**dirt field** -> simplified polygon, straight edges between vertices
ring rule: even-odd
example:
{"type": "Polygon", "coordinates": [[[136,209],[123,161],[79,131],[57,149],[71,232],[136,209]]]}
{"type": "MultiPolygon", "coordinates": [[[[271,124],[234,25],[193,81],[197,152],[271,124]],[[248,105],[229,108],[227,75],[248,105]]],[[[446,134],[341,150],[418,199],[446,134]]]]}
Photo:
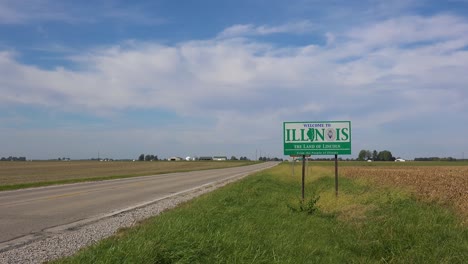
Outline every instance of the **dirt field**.
{"type": "Polygon", "coordinates": [[[252,163],[253,162],[235,161],[229,161],[225,162],[221,161],[167,162],[162,161],[154,162],[119,162],[79,161],[60,162],[62,161],[34,161],[30,162],[0,162],[0,186],[5,185],[69,180],[75,179],[98,178],[123,175],[128,176],[148,175],[174,172],[232,167],[239,166],[252,163]]]}
{"type": "Polygon", "coordinates": [[[420,199],[427,201],[440,203],[451,206],[461,213],[461,214],[468,222],[468,166],[452,166],[416,167],[405,166],[403,167],[344,167],[339,170],[342,176],[353,178],[362,178],[371,180],[379,184],[390,185],[406,188],[416,195],[420,199]]]}

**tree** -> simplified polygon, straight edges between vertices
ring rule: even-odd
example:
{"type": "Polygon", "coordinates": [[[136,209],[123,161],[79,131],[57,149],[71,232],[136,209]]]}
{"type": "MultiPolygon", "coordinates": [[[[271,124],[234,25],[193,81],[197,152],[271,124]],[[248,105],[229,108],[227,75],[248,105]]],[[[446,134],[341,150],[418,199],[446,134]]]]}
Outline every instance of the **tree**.
{"type": "MultiPolygon", "coordinates": [[[[361,150],[358,155],[358,156],[357,160],[362,161],[366,160],[373,159],[373,156],[371,151],[369,150],[361,150]]],[[[377,153],[374,155],[377,156],[377,153]]]]}
{"type": "Polygon", "coordinates": [[[2,156],[1,161],[25,161],[27,160],[26,157],[17,157],[10,156],[7,158],[3,157],[2,156]]]}
{"type": "Polygon", "coordinates": [[[372,153],[372,160],[376,161],[380,160],[378,158],[378,153],[375,149],[372,153]]]}
{"type": "Polygon", "coordinates": [[[363,150],[361,150],[358,155],[358,158],[356,158],[360,161],[364,161],[366,159],[367,153],[369,151],[363,150]]]}
{"type": "Polygon", "coordinates": [[[155,157],[156,156],[152,155],[147,154],[144,158],[145,161],[153,161],[155,157]]]}
{"type": "Polygon", "coordinates": [[[145,155],[143,154],[141,154],[138,159],[140,161],[144,161],[145,159],[145,155]]]}
{"type": "Polygon", "coordinates": [[[390,151],[386,150],[379,152],[378,155],[378,160],[383,161],[394,161],[395,159],[390,151]]]}
{"type": "Polygon", "coordinates": [[[234,161],[237,160],[239,160],[234,156],[232,156],[230,160],[234,161]]]}
{"type": "Polygon", "coordinates": [[[372,154],[370,150],[366,150],[366,158],[364,159],[368,160],[372,158],[372,154]]]}

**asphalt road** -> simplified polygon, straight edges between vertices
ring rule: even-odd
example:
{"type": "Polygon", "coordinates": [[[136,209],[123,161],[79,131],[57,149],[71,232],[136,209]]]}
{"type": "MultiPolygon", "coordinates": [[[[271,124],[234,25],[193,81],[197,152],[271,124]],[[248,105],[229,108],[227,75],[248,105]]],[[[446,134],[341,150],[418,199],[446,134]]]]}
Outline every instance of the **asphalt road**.
{"type": "Polygon", "coordinates": [[[223,169],[165,174],[96,182],[80,183],[0,192],[0,244],[4,245],[12,241],[29,240],[33,239],[37,234],[47,230],[76,223],[83,222],[104,217],[117,211],[125,210],[168,196],[204,185],[234,177],[238,177],[276,165],[275,161],[253,165],[223,169]]]}

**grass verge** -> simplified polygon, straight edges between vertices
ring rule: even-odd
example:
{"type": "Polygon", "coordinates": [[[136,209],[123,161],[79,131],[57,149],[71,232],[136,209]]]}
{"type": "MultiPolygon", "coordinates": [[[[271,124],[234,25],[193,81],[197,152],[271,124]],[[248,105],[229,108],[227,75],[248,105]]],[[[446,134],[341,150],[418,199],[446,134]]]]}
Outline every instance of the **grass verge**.
{"type": "Polygon", "coordinates": [[[305,210],[293,210],[301,207],[298,201],[300,194],[300,178],[290,176],[290,167],[284,165],[259,173],[182,205],[157,217],[145,221],[134,228],[123,230],[113,237],[102,241],[72,257],[60,260],[54,263],[344,263],[375,263],[463,263],[468,257],[468,231],[450,210],[437,205],[418,202],[404,191],[370,185],[365,182],[343,178],[340,182],[340,197],[334,197],[334,187],[331,168],[314,166],[313,174],[307,178],[305,210]],[[307,203],[316,199],[315,203],[307,203]]]}

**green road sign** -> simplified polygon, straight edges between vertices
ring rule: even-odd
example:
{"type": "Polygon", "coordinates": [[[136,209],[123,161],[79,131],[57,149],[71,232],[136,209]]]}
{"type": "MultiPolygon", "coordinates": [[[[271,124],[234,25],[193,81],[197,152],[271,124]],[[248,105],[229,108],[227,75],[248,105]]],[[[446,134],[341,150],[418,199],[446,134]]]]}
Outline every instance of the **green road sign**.
{"type": "Polygon", "coordinates": [[[284,155],[351,155],[351,121],[307,121],[305,122],[283,122],[284,155]]]}

